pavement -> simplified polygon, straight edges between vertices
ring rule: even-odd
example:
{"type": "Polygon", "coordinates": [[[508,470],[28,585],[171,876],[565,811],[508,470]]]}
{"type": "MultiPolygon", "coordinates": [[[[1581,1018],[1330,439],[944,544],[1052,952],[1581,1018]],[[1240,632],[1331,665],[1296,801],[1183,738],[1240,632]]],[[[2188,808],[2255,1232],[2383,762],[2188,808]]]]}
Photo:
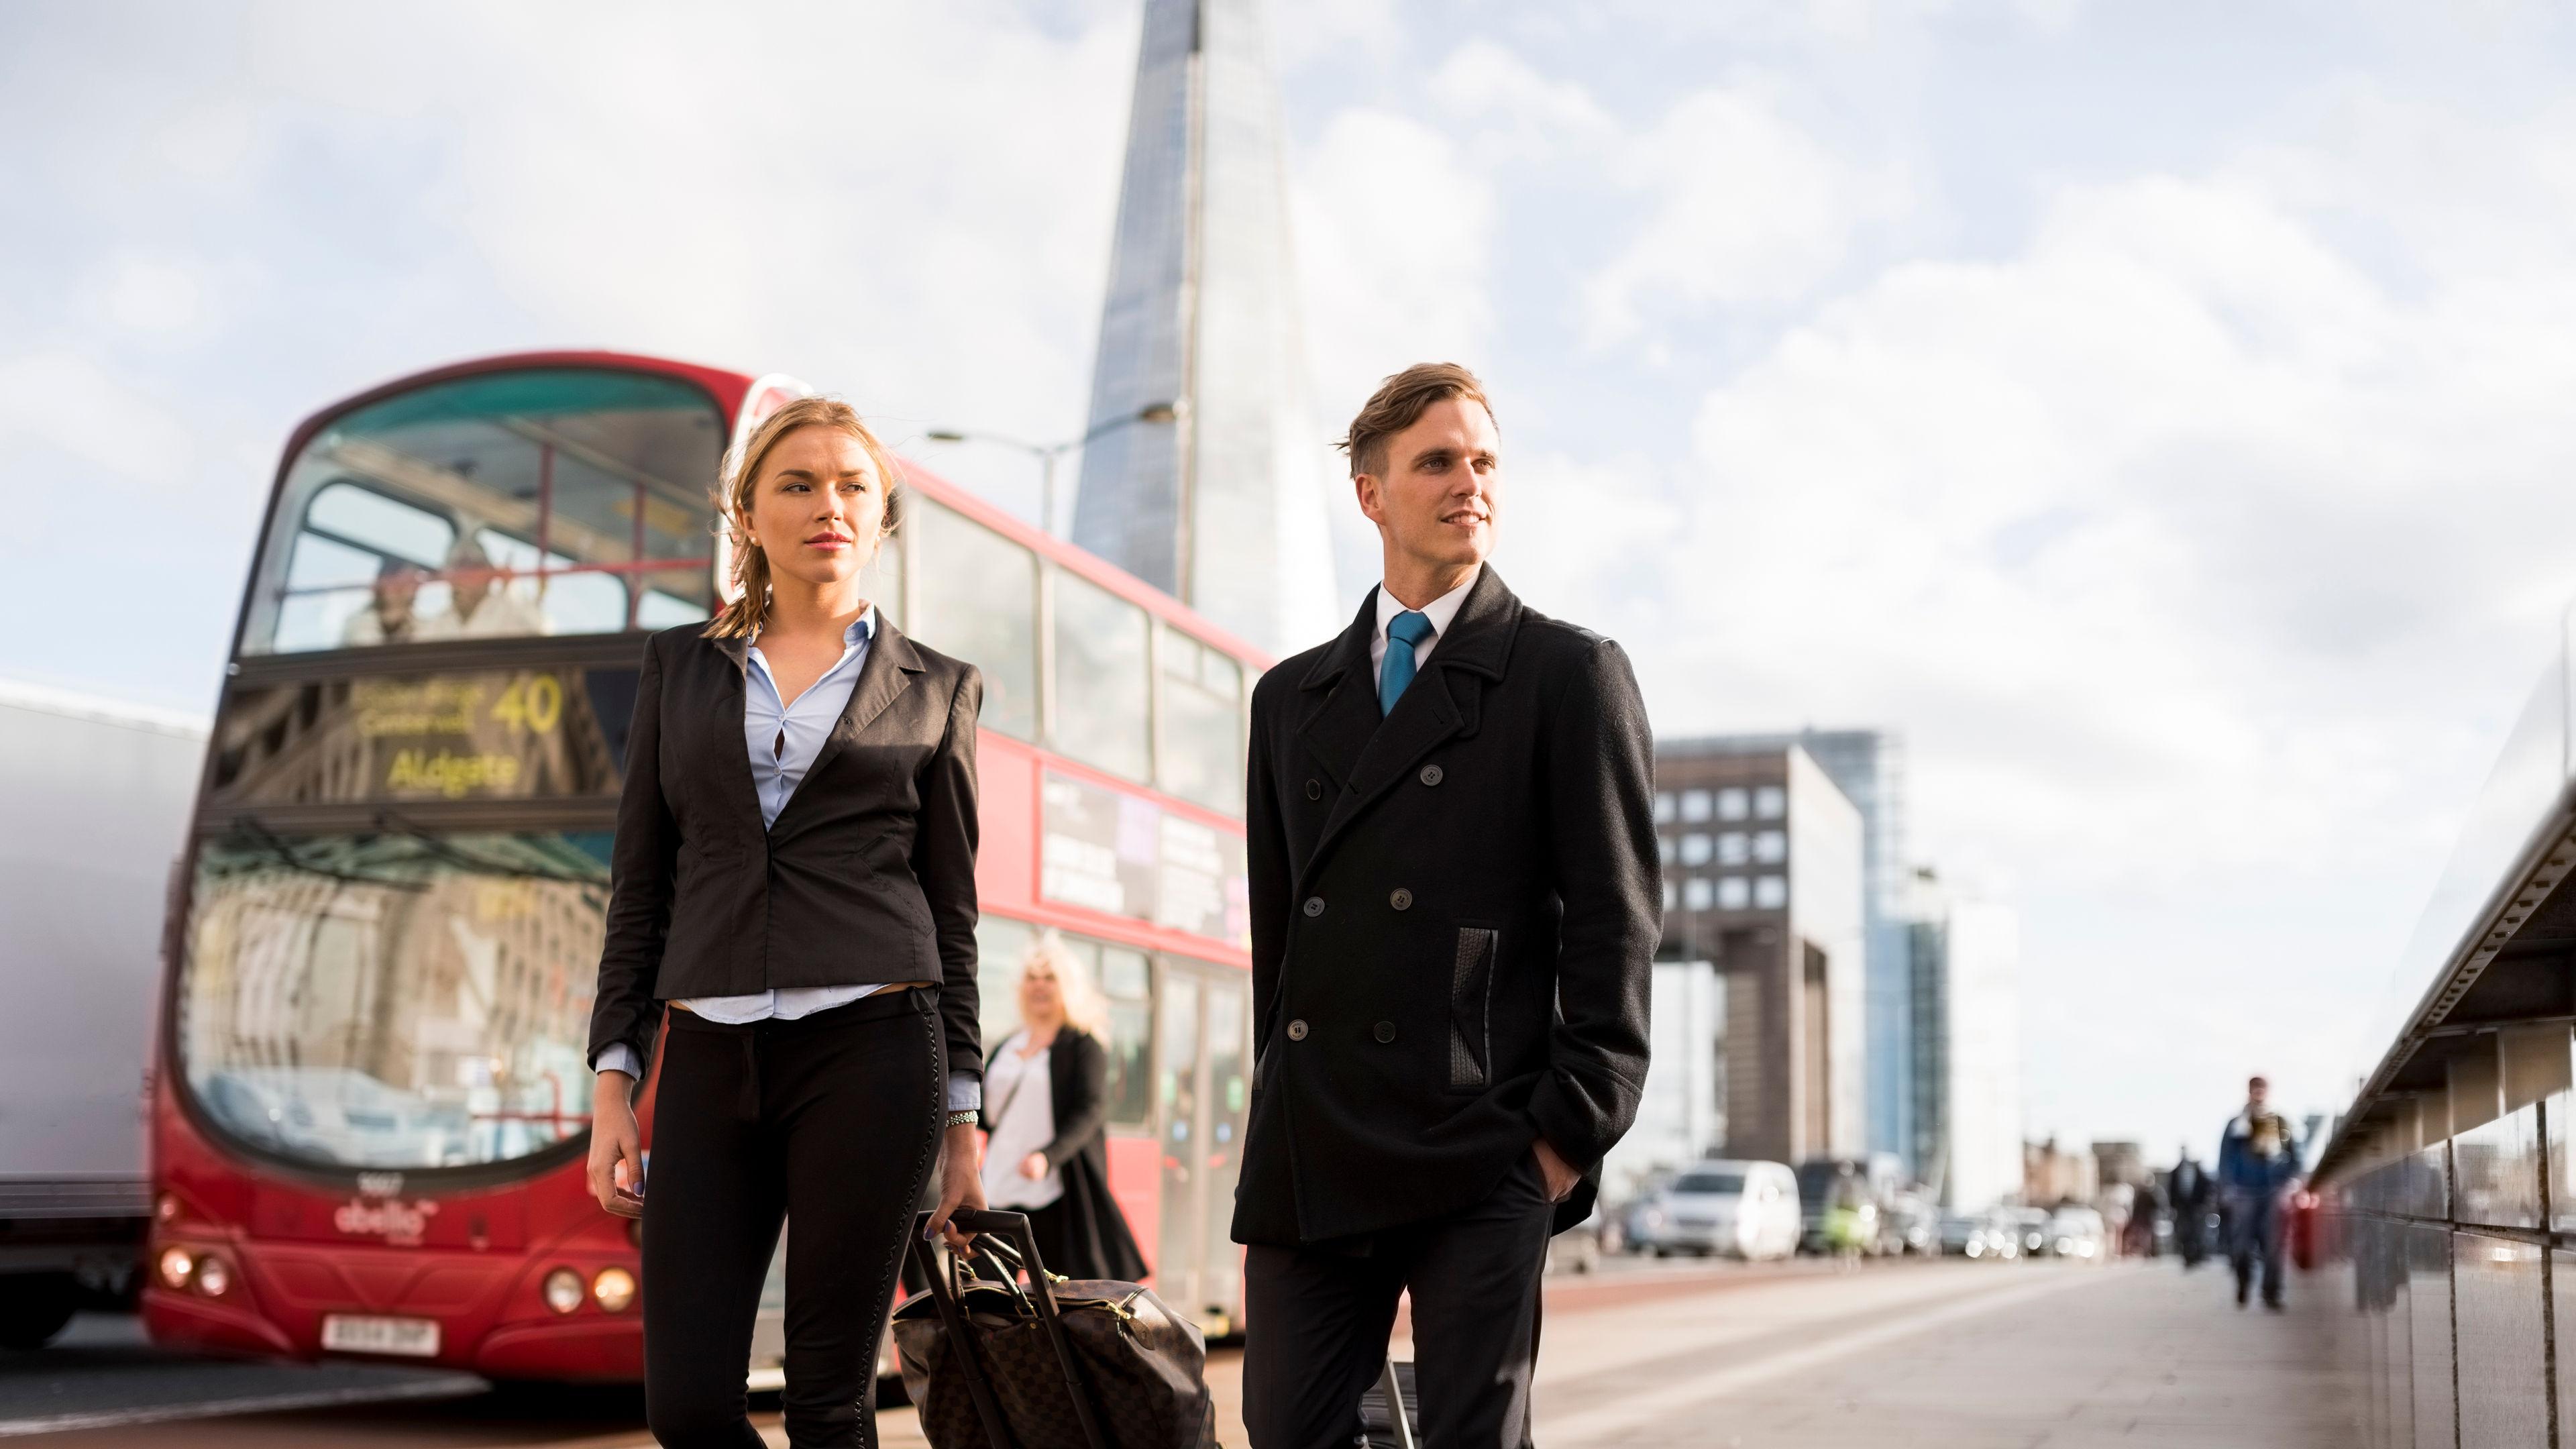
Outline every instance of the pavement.
{"type": "MultiPolygon", "coordinates": [[[[2318,1449],[2357,1442],[2358,1383],[2333,1358],[2340,1321],[2323,1300],[2332,1279],[2297,1279],[2286,1315],[2234,1309],[2220,1269],[2183,1275],[2171,1261],[2108,1266],[1948,1261],[1837,1268],[1812,1261],[1759,1269],[1670,1265],[1551,1280],[1536,1399],[1536,1440],[1549,1449],[1675,1445],[1731,1449],[1816,1449],[1903,1444],[1909,1449],[2169,1446],[2173,1449],[2318,1449]]],[[[129,1449],[338,1446],[644,1449],[640,1394],[633,1390],[515,1390],[69,1430],[44,1436],[45,1449],[129,1449]]],[[[1240,1349],[1218,1349],[1208,1364],[1223,1445],[1247,1449],[1239,1418],[1240,1349]]],[[[880,1412],[880,1442],[890,1449],[928,1449],[909,1408],[880,1412]]],[[[770,1445],[785,1445],[770,1395],[754,1418],[770,1445]]],[[[0,1405],[13,1401],[9,1366],[0,1362],[0,1405]]]]}

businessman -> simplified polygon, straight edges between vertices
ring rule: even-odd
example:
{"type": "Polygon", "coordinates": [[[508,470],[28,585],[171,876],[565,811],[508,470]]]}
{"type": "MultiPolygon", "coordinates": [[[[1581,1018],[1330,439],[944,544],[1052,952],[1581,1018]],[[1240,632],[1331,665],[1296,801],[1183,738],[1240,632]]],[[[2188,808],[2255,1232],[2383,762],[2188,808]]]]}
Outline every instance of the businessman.
{"type": "Polygon", "coordinates": [[[1343,634],[1270,670],[1254,694],[1247,802],[1258,1059],[1232,1236],[1246,1246],[1244,1414],[1253,1449],[1350,1449],[1362,1392],[1380,1373],[1399,1296],[1409,1290],[1425,1449],[1520,1449],[1528,1443],[1541,1268],[1548,1237],[1589,1214],[1602,1158],[1631,1124],[1647,1068],[1650,965],[1661,929],[1650,728],[1628,661],[1616,643],[1525,607],[1490,566],[1503,494],[1499,431],[1481,383],[1463,367],[1426,363],[1387,379],[1345,437],[1358,506],[1381,534],[1384,575],[1343,634]]]}

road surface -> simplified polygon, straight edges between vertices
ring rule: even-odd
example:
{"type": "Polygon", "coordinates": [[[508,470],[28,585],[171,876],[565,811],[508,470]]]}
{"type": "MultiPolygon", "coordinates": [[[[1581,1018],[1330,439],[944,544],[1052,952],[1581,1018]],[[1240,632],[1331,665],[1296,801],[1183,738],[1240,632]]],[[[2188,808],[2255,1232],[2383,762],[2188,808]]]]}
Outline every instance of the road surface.
{"type": "MultiPolygon", "coordinates": [[[[2359,1396],[2332,1358],[2325,1281],[2297,1281],[2289,1314],[2236,1310],[2216,1268],[2184,1276],[2170,1262],[2105,1267],[1951,1262],[1871,1265],[1848,1273],[1812,1264],[1769,1270],[1647,1267],[1552,1281],[1536,1395],[1538,1442],[1548,1449],[1680,1445],[1727,1449],[1817,1449],[1904,1444],[1913,1449],[2170,1445],[2170,1449],[2341,1449],[2359,1437],[2347,1410],[2359,1396]]],[[[319,1449],[323,1446],[642,1449],[641,1396],[629,1390],[476,1391],[470,1382],[326,1380],[312,1371],[245,1367],[237,1403],[263,1392],[400,1392],[408,1398],[54,1429],[30,1440],[52,1449],[319,1449]]],[[[214,1384],[224,1371],[159,1361],[138,1348],[104,1366],[94,1345],[82,1363],[51,1353],[0,1361],[0,1436],[47,1428],[30,1406],[63,1405],[108,1381],[81,1378],[113,1369],[122,1400],[165,1415],[178,1399],[153,1384],[214,1384]]],[[[1220,1350],[1210,1364],[1224,1445],[1247,1449],[1236,1414],[1240,1351],[1220,1350]]],[[[881,1441],[892,1449],[924,1446],[909,1409],[881,1415],[881,1441]]],[[[771,1443],[782,1444],[772,1399],[760,1421],[771,1443]]]]}

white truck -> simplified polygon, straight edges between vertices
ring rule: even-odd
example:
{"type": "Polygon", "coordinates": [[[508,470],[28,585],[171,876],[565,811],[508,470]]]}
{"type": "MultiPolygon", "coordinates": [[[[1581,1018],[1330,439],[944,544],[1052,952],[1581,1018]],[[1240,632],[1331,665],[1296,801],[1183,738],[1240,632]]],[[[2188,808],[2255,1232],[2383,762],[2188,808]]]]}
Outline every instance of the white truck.
{"type": "Polygon", "coordinates": [[[132,1287],[150,1204],[146,1157],[145,1086],[161,972],[160,946],[165,900],[204,760],[206,727],[184,715],[0,680],[0,1347],[31,1349],[51,1339],[83,1300],[122,1296],[132,1287]]]}

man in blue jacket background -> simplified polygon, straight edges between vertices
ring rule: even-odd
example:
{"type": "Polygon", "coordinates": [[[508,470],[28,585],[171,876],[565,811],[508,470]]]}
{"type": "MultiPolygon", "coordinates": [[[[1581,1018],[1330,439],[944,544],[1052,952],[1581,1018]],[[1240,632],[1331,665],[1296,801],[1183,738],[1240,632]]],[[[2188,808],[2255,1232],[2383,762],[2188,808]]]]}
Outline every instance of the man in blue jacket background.
{"type": "Polygon", "coordinates": [[[2236,1284],[2236,1303],[2242,1308],[2247,1302],[2258,1257],[2261,1265],[2263,1300],[2267,1308],[2278,1312],[2283,1306],[2281,1203],[2301,1171],[2298,1146],[2287,1119],[2267,1108],[2268,1082],[2258,1075],[2248,1081],[2248,1106],[2225,1127],[2218,1156],[2216,1176],[2227,1217],[2228,1247],[2236,1284]]]}

